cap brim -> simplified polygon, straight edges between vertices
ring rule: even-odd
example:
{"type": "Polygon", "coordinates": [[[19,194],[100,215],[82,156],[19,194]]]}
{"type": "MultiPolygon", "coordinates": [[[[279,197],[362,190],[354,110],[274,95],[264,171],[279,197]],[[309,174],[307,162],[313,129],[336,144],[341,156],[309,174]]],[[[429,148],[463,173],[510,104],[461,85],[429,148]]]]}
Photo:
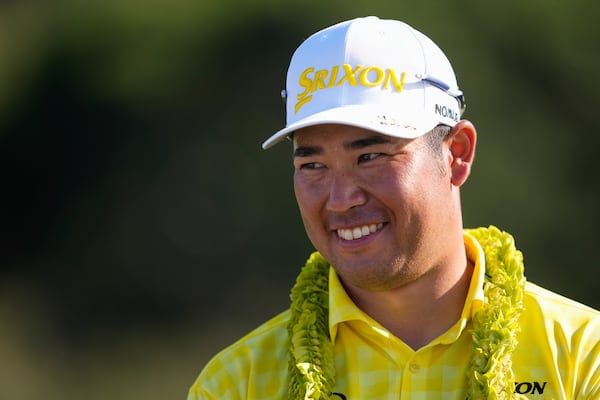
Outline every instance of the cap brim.
{"type": "Polygon", "coordinates": [[[370,130],[389,136],[411,139],[418,137],[428,132],[438,124],[436,120],[412,116],[408,118],[397,110],[387,109],[382,104],[368,105],[350,105],[326,110],[309,116],[289,125],[275,133],[262,144],[262,149],[267,149],[280,142],[293,132],[306,127],[324,124],[339,124],[353,126],[370,130]]]}

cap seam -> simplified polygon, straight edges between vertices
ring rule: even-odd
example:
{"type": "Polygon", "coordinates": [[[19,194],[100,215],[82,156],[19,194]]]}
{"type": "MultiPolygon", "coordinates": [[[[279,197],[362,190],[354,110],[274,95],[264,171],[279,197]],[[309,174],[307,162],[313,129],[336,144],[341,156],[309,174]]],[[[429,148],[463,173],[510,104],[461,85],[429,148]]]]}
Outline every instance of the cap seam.
{"type": "MultiPolygon", "coordinates": [[[[418,36],[414,28],[410,27],[409,25],[405,24],[412,37],[415,39],[420,49],[420,53],[422,58],[423,71],[417,73],[422,73],[426,75],[428,74],[428,67],[427,58],[425,54],[425,48],[421,40],[418,36]]],[[[423,102],[422,107],[424,108],[427,106],[429,98],[427,91],[425,88],[425,84],[422,80],[420,83],[423,88],[423,102]]],[[[438,120],[439,122],[439,117],[438,120]]]]}
{"type": "MultiPolygon", "coordinates": [[[[343,60],[344,64],[349,64],[349,58],[348,60],[349,54],[348,49],[350,45],[351,39],[350,31],[352,30],[357,23],[349,23],[345,33],[344,40],[344,56],[343,60]]],[[[340,103],[347,106],[347,99],[348,85],[342,85],[341,101],[340,103]]],[[[359,18],[354,20],[359,23],[362,22],[359,18]]]]}

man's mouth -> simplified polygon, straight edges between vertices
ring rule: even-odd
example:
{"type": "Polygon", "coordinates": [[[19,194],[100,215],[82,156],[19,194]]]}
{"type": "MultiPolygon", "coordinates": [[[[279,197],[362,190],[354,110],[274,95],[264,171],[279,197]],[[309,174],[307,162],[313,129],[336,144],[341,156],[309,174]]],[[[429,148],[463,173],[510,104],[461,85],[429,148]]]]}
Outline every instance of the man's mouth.
{"type": "Polygon", "coordinates": [[[379,230],[383,227],[383,223],[378,223],[380,224],[375,224],[365,225],[348,229],[342,228],[344,229],[337,229],[338,238],[339,237],[345,240],[355,240],[369,235],[379,230]]]}

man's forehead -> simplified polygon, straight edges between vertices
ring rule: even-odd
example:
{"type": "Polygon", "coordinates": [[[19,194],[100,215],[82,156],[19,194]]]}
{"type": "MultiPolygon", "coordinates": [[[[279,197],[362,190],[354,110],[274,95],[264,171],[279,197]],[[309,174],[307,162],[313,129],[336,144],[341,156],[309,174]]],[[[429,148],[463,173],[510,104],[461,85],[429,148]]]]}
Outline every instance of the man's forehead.
{"type": "Polygon", "coordinates": [[[398,139],[374,131],[358,127],[338,124],[321,124],[300,129],[294,132],[292,139],[295,148],[301,146],[316,146],[333,142],[349,148],[362,147],[375,144],[390,143],[398,139]]]}

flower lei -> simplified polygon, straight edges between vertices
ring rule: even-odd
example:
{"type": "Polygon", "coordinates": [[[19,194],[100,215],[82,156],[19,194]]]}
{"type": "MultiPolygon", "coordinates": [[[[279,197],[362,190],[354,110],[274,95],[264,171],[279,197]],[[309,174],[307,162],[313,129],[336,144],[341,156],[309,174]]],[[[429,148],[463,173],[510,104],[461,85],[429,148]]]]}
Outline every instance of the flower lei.
{"type": "MultiPolygon", "coordinates": [[[[511,355],[517,344],[518,320],[523,309],[523,294],[525,283],[522,253],[516,249],[513,237],[491,225],[490,227],[465,230],[480,243],[484,251],[486,266],[484,288],[484,303],[479,311],[473,316],[472,343],[472,354],[467,373],[467,400],[492,399],[518,399],[514,391],[514,378],[511,355]]],[[[313,400],[328,399],[332,393],[335,381],[333,350],[329,336],[328,317],[328,277],[330,266],[318,252],[314,252],[303,267],[291,292],[291,315],[288,327],[290,344],[288,369],[290,377],[289,398],[293,400],[313,400]]]]}

